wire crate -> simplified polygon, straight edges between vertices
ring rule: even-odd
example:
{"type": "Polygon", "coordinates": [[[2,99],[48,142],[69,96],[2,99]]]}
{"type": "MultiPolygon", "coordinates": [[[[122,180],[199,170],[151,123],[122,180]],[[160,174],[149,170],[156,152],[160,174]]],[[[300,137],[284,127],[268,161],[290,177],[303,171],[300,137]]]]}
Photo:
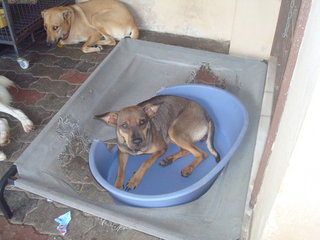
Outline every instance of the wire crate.
{"type": "Polygon", "coordinates": [[[57,6],[68,5],[75,2],[72,0],[0,0],[0,44],[10,45],[13,46],[15,53],[17,57],[17,61],[21,67],[21,68],[25,69],[29,67],[29,62],[25,59],[21,58],[20,52],[18,46],[21,41],[30,35],[33,42],[35,41],[33,33],[40,28],[41,28],[43,23],[41,15],[42,10],[57,6]]]}

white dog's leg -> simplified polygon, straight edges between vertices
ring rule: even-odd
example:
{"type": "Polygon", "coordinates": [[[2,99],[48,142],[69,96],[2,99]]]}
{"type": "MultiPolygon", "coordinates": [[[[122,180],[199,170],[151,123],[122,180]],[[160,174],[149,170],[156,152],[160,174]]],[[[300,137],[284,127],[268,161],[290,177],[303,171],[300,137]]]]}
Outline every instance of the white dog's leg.
{"type": "Polygon", "coordinates": [[[0,152],[0,161],[2,161],[6,160],[6,156],[1,150],[0,152]]]}
{"type": "Polygon", "coordinates": [[[9,143],[9,126],[7,120],[3,118],[0,118],[0,146],[3,146],[9,143]]]}
{"type": "MultiPolygon", "coordinates": [[[[7,120],[3,118],[0,118],[0,146],[3,146],[9,143],[9,128],[7,120]]],[[[6,155],[1,151],[0,152],[0,161],[2,161],[6,159],[6,155]]]]}
{"type": "Polygon", "coordinates": [[[20,121],[23,127],[24,131],[28,133],[28,132],[32,131],[34,127],[32,122],[21,110],[13,108],[14,107],[3,105],[5,104],[0,103],[0,111],[5,113],[9,114],[14,117],[20,121]]]}

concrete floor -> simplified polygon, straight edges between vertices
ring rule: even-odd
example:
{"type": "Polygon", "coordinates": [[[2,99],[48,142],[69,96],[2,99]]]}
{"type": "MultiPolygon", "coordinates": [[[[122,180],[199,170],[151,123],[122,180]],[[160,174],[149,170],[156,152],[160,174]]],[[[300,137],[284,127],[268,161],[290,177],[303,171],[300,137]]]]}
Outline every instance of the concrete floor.
{"type": "MultiPolygon", "coordinates": [[[[35,124],[36,128],[32,133],[26,134],[17,120],[7,115],[0,113],[0,117],[4,117],[8,120],[11,130],[11,142],[1,149],[7,154],[7,160],[0,162],[0,177],[4,174],[26,148],[45,126],[55,114],[111,51],[113,47],[104,47],[103,51],[96,53],[85,54],[80,51],[80,44],[76,45],[50,48],[46,46],[44,33],[37,36],[35,43],[30,46],[29,41],[22,43],[22,49],[23,57],[30,61],[30,67],[26,70],[21,69],[14,58],[9,56],[6,47],[0,45],[0,74],[4,75],[14,81],[17,86],[10,89],[13,99],[13,106],[23,110],[35,124]]],[[[158,239],[145,234],[99,218],[48,200],[12,186],[7,186],[5,196],[14,214],[13,218],[8,221],[0,215],[0,240],[11,239],[31,239],[35,240],[40,239],[101,240],[106,239],[144,239],[158,239]],[[58,224],[53,219],[70,210],[72,214],[72,220],[65,236],[61,236],[56,228],[58,224]]],[[[228,53],[229,46],[227,42],[222,43],[209,40],[145,31],[141,31],[140,39],[174,45],[223,53],[228,53]]]]}

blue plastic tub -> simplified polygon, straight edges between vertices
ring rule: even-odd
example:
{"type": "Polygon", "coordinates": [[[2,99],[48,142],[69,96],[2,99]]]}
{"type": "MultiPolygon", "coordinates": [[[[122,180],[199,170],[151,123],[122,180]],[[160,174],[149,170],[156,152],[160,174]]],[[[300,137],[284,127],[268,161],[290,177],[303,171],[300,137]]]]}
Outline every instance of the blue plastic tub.
{"type": "MultiPolygon", "coordinates": [[[[197,145],[208,153],[209,157],[195,169],[189,177],[182,177],[180,173],[182,169],[192,161],[193,157],[189,155],[181,159],[166,167],[162,167],[158,165],[159,161],[164,157],[178,151],[178,148],[172,144],[169,145],[167,153],[160,159],[147,171],[140,184],[136,189],[129,192],[115,188],[113,185],[115,181],[118,167],[117,154],[116,148],[112,151],[107,150],[103,142],[97,141],[93,142],[89,154],[89,163],[92,174],[99,184],[106,189],[117,202],[140,207],[163,207],[176,205],[186,203],[194,200],[198,198],[208,190],[220,172],[226,165],[240,144],[245,134],[248,124],[248,115],[246,110],[242,103],[235,97],[226,91],[216,88],[204,85],[193,85],[181,85],[167,88],[158,93],[161,95],[176,95],[191,99],[197,102],[205,108],[215,123],[215,136],[214,140],[215,146],[221,156],[221,160],[217,165],[213,156],[211,156],[207,150],[205,142],[199,142],[197,145]]],[[[125,184],[148,156],[150,155],[142,155],[138,156],[130,156],[125,171],[125,184]]]]}

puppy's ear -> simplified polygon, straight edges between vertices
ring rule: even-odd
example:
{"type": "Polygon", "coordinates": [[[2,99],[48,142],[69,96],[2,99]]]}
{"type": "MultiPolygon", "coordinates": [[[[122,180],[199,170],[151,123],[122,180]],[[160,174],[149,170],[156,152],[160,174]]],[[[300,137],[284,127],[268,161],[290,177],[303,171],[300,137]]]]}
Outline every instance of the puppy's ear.
{"type": "Polygon", "coordinates": [[[103,121],[109,125],[111,126],[115,126],[117,125],[118,113],[119,112],[109,112],[102,114],[94,116],[96,117],[94,118],[99,119],[103,121]]]}
{"type": "Polygon", "coordinates": [[[146,114],[151,118],[155,115],[159,108],[161,104],[153,104],[147,103],[143,108],[146,114]]]}
{"type": "Polygon", "coordinates": [[[42,10],[44,11],[41,11],[41,15],[43,19],[44,17],[44,13],[45,15],[46,10],[42,10]]]}
{"type": "Polygon", "coordinates": [[[66,19],[66,20],[70,18],[72,14],[72,10],[71,9],[68,9],[64,10],[62,14],[64,19],[66,19]]]}

